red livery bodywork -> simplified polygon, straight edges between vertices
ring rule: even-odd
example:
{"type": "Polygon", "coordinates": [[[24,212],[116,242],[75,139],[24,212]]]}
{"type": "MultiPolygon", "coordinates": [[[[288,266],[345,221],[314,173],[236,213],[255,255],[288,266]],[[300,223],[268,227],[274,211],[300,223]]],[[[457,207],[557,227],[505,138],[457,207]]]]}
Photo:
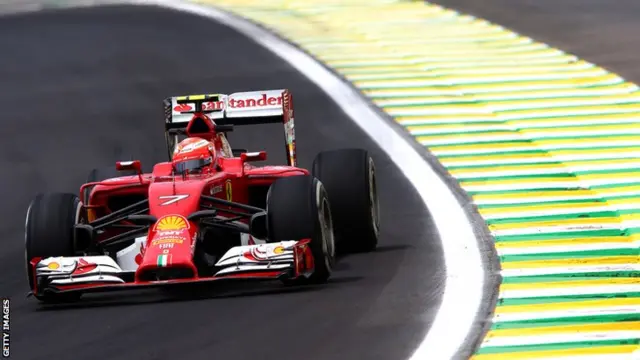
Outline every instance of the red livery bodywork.
{"type": "Polygon", "coordinates": [[[222,259],[217,265],[219,272],[207,273],[207,267],[198,262],[197,249],[199,240],[208,235],[194,216],[216,205],[216,216],[248,233],[251,216],[264,207],[268,188],[276,179],[289,176],[308,175],[309,171],[297,167],[292,96],[288,90],[241,93],[223,99],[220,95],[172,98],[165,101],[167,141],[171,154],[179,136],[196,137],[213,142],[216,157],[208,172],[200,174],[177,174],[171,161],[156,163],[151,173],[142,173],[140,161],[117,162],[117,170],[136,171],[137,175],[127,175],[84,184],[79,191],[82,200],[81,217],[85,222],[76,228],[78,242],[84,241],[94,255],[64,258],[30,259],[34,277],[33,293],[42,297],[45,293],[101,291],[105,290],[235,278],[252,279],[293,279],[311,274],[314,266],[307,239],[294,239],[295,243],[281,245],[277,251],[268,246],[260,251],[275,252],[261,260],[239,255],[234,269],[222,259]],[[231,149],[225,134],[234,125],[254,124],[263,122],[279,122],[284,126],[287,166],[254,166],[250,162],[266,160],[266,152],[251,153],[231,149]],[[134,246],[136,269],[125,269],[117,256],[110,255],[114,263],[105,255],[123,251],[125,245],[134,246]],[[67,274],[67,267],[79,268],[81,262],[87,267],[83,277],[67,274]],[[147,236],[139,245],[130,245],[134,239],[147,236]],[[185,112],[190,118],[188,122],[184,121],[185,112]],[[234,115],[234,108],[242,113],[234,115]]]}

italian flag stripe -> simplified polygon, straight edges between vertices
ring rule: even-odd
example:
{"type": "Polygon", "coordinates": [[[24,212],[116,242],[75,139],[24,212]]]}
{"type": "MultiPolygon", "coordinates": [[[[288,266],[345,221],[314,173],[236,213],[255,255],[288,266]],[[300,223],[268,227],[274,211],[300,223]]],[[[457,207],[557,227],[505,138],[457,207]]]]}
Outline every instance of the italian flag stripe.
{"type": "Polygon", "coordinates": [[[168,262],[168,255],[164,254],[162,255],[158,255],[157,260],[157,266],[160,267],[166,267],[168,262]]]}

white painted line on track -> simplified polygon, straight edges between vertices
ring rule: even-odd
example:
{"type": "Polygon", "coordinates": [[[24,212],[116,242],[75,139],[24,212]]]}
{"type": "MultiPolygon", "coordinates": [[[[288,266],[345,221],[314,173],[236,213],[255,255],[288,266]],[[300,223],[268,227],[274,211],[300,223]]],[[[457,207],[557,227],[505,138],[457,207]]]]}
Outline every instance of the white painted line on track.
{"type": "Polygon", "coordinates": [[[471,223],[452,191],[413,147],[379,114],[371,108],[361,95],[313,58],[286,41],[250,22],[211,7],[177,0],[128,0],[131,4],[154,5],[207,17],[232,28],[252,39],[278,56],[302,73],[326,93],[365,132],[384,150],[415,188],[432,215],[441,240],[446,268],[446,280],[442,303],[427,334],[412,356],[412,360],[428,359],[432,360],[451,359],[469,336],[480,307],[483,294],[485,273],[479,246],[471,223]]]}

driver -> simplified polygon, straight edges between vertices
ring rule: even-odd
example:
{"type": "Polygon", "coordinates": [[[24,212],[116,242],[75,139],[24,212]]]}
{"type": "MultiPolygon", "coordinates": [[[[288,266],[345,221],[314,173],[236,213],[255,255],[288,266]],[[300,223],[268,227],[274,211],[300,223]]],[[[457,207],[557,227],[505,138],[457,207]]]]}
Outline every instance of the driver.
{"type": "Polygon", "coordinates": [[[172,162],[176,173],[181,174],[204,174],[211,171],[211,167],[214,163],[216,159],[216,155],[215,148],[213,143],[204,139],[196,137],[192,137],[182,140],[176,147],[173,156],[172,162]]]}

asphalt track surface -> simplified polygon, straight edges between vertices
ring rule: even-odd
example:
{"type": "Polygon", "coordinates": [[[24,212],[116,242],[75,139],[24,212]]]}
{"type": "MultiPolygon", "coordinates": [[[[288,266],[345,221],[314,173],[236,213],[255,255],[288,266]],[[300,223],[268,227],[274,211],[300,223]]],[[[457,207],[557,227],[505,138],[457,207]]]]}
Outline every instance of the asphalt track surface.
{"type": "MultiPolygon", "coordinates": [[[[422,339],[439,305],[444,273],[441,247],[428,213],[408,183],[389,160],[323,93],[275,56],[227,28],[202,18],[160,9],[119,6],[14,15],[0,19],[0,117],[0,161],[2,166],[0,215],[3,244],[0,253],[0,295],[12,297],[11,350],[14,359],[266,359],[399,359],[408,357],[422,339]],[[377,163],[382,219],[382,232],[379,252],[345,258],[329,285],[292,291],[277,286],[259,286],[256,291],[224,288],[219,291],[201,291],[196,299],[175,298],[157,290],[87,296],[84,303],[71,307],[43,307],[25,296],[28,291],[24,269],[23,226],[28,202],[38,191],[76,191],[93,166],[108,166],[131,155],[149,165],[166,158],[161,101],[165,96],[206,92],[230,92],[265,88],[290,88],[294,95],[301,166],[310,166],[314,155],[321,150],[345,147],[360,147],[369,149],[377,163]]],[[[272,163],[284,163],[283,131],[276,124],[236,130],[229,138],[234,146],[268,150],[272,163]]]]}

